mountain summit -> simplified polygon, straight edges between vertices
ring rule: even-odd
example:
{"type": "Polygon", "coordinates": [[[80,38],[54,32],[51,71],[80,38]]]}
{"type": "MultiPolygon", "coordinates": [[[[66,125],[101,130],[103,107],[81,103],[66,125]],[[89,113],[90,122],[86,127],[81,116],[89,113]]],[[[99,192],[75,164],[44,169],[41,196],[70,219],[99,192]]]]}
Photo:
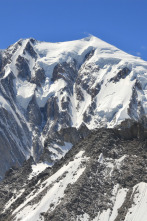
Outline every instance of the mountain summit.
{"type": "Polygon", "coordinates": [[[18,167],[27,159],[32,156],[37,163],[44,151],[45,153],[44,157],[51,165],[62,157],[81,137],[85,137],[92,130],[96,128],[105,127],[112,128],[120,124],[126,119],[132,119],[137,121],[147,114],[147,91],[146,87],[147,83],[147,63],[141,59],[128,54],[109,44],[93,36],[79,40],[67,42],[51,43],[41,42],[31,38],[30,39],[20,40],[6,49],[0,52],[0,133],[0,174],[2,179],[7,170],[13,166],[18,167]]]}

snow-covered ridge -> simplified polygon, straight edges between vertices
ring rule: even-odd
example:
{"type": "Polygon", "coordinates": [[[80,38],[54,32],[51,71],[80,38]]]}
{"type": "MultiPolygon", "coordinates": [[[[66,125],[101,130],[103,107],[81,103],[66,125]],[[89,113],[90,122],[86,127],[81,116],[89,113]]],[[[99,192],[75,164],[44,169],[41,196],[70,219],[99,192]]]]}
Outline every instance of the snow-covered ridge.
{"type": "MultiPolygon", "coordinates": [[[[136,80],[141,84],[144,93],[137,92],[136,96],[137,98],[137,102],[141,104],[146,113],[146,97],[145,93],[146,89],[146,83],[147,62],[146,62],[139,58],[128,54],[93,36],[89,37],[84,39],[69,42],[53,43],[40,42],[36,41],[33,46],[34,51],[37,53],[37,59],[32,58],[28,53],[23,54],[26,43],[30,40],[23,40],[22,46],[16,51],[12,59],[15,60],[18,54],[28,60],[28,64],[30,68],[31,76],[34,77],[34,68],[37,67],[43,68],[45,72],[45,80],[40,87],[25,81],[21,81],[17,78],[15,82],[15,85],[17,93],[17,99],[19,103],[23,108],[27,108],[27,107],[33,96],[35,94],[38,106],[40,107],[44,107],[48,99],[53,96],[58,97],[59,112],[64,111],[61,106],[61,100],[66,97],[70,98],[70,114],[72,125],[77,127],[80,126],[83,121],[83,116],[87,114],[90,110],[93,102],[95,102],[96,107],[92,118],[89,122],[85,122],[90,129],[94,128],[98,125],[101,126],[101,124],[111,127],[120,123],[124,118],[129,118],[128,109],[132,98],[133,90],[136,80]],[[79,88],[84,97],[83,101],[79,103],[76,96],[68,93],[64,88],[69,87],[67,78],[72,77],[64,70],[62,70],[68,75],[63,78],[61,77],[52,82],[54,68],[58,64],[62,64],[65,62],[69,63],[69,67],[75,59],[76,63],[76,67],[77,77],[81,78],[82,84],[86,83],[89,90],[95,90],[96,86],[101,84],[101,91],[93,98],[91,94],[80,85],[79,88]],[[126,78],[121,78],[118,82],[111,81],[122,69],[127,68],[130,72],[126,78]],[[93,54],[89,59],[85,61],[85,56],[92,51],[94,50],[93,54]]],[[[134,118],[138,118],[140,113],[134,113],[134,118]]],[[[14,71],[15,62],[13,60],[13,65],[12,71],[14,71]]],[[[76,82],[72,82],[73,86],[71,87],[75,88],[76,82]]],[[[73,92],[77,95],[77,90],[73,92]]]]}

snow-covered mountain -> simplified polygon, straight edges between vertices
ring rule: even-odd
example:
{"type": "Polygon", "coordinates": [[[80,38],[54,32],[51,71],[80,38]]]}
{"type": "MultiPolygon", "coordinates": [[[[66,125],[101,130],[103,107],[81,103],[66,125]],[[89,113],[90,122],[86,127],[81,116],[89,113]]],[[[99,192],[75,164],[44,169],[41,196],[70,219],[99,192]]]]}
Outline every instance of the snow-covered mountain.
{"type": "Polygon", "coordinates": [[[32,155],[37,162],[44,151],[42,159],[47,160],[49,164],[53,164],[56,160],[61,158],[68,150],[82,138],[87,136],[90,130],[101,127],[114,127],[119,124],[127,118],[138,120],[147,113],[147,63],[141,59],[128,54],[112,46],[93,36],[84,39],[69,42],[53,43],[40,42],[33,39],[20,40],[16,43],[5,50],[0,50],[0,152],[0,174],[2,178],[6,171],[13,166],[19,166],[32,155]]]}

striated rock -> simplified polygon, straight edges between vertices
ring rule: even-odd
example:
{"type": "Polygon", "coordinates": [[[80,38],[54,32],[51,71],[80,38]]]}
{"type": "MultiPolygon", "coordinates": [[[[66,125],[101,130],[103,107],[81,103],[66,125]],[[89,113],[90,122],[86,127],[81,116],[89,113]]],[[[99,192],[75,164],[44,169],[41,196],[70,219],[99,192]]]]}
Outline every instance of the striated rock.
{"type": "Polygon", "coordinates": [[[33,96],[33,97],[29,104],[27,108],[28,117],[28,121],[34,126],[40,126],[42,122],[42,116],[40,110],[40,109],[37,104],[35,96],[33,96]]]}
{"type": "Polygon", "coordinates": [[[45,73],[43,69],[44,68],[35,68],[35,76],[31,78],[30,82],[35,84],[40,87],[41,87],[41,82],[42,84],[45,80],[45,73]]]}
{"type": "Polygon", "coordinates": [[[14,116],[5,109],[4,108],[0,108],[0,115],[1,121],[0,126],[1,130],[0,135],[0,163],[1,161],[0,168],[0,178],[2,178],[7,170],[11,167],[14,166],[21,166],[26,158],[26,155],[30,155],[29,150],[31,146],[31,138],[30,133],[27,127],[23,123],[23,122],[18,123],[15,119],[14,116]],[[20,142],[18,144],[17,140],[19,140],[20,138],[20,142]]]}
{"type": "Polygon", "coordinates": [[[138,138],[139,140],[143,140],[147,139],[147,129],[145,128],[144,127],[143,123],[139,122],[136,122],[128,119],[128,120],[123,121],[120,126],[117,127],[120,128],[119,133],[122,138],[123,136],[123,139],[131,139],[138,138]]]}
{"type": "Polygon", "coordinates": [[[118,73],[116,76],[110,79],[110,83],[112,80],[113,83],[117,83],[120,79],[125,79],[128,75],[130,72],[130,70],[126,67],[124,68],[120,71],[118,73]]]}
{"type": "Polygon", "coordinates": [[[16,68],[17,66],[18,72],[18,77],[25,78],[26,79],[30,79],[31,74],[28,63],[29,61],[23,57],[19,55],[17,59],[16,68]]]}
{"type": "Polygon", "coordinates": [[[70,82],[75,80],[77,76],[77,69],[76,65],[77,65],[75,60],[72,61],[74,62],[69,63],[65,62],[57,64],[54,68],[52,76],[52,81],[55,81],[61,78],[62,79],[63,79],[69,83],[70,82]]]}
{"type": "MultiPolygon", "coordinates": [[[[13,81],[15,78],[14,74],[12,73],[14,72],[10,72],[10,74],[6,77],[1,80],[1,84],[4,89],[7,93],[7,98],[11,103],[11,99],[10,98],[12,98],[14,100],[16,100],[16,94],[15,94],[13,81]]],[[[3,96],[5,97],[4,93],[3,96]]],[[[3,94],[3,91],[2,92],[3,94]]]]}
{"type": "Polygon", "coordinates": [[[34,39],[30,39],[32,40],[28,41],[28,43],[27,43],[23,52],[24,55],[26,52],[32,57],[32,58],[37,59],[37,54],[34,49],[30,42],[34,43],[36,41],[34,39]]]}

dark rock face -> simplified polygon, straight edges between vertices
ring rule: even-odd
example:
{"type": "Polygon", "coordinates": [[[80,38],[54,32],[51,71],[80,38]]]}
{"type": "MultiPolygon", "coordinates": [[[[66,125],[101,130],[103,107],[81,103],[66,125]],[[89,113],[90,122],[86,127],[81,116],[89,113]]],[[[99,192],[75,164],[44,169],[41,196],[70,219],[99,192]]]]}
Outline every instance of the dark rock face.
{"type": "Polygon", "coordinates": [[[45,118],[47,121],[43,130],[44,135],[45,134],[48,134],[48,131],[53,131],[53,132],[57,130],[58,128],[58,120],[59,114],[58,99],[57,97],[53,97],[53,96],[49,98],[45,107],[45,112],[44,110],[45,116],[45,118]]]}
{"type": "Polygon", "coordinates": [[[147,129],[144,127],[143,122],[136,122],[132,120],[128,119],[124,121],[117,127],[120,129],[118,132],[123,139],[133,139],[135,138],[139,140],[145,140],[147,135],[147,129]]]}
{"type": "Polygon", "coordinates": [[[94,109],[95,111],[96,105],[95,100],[93,100],[93,101],[86,111],[85,112],[83,116],[83,119],[85,123],[89,123],[91,119],[94,114],[94,109]]]}
{"type": "MultiPolygon", "coordinates": [[[[41,160],[51,162],[49,163],[54,163],[51,159],[51,155],[52,153],[47,149],[50,147],[52,147],[52,149],[56,149],[57,151],[57,148],[54,148],[54,144],[57,144],[63,146],[65,145],[65,142],[71,143],[71,144],[75,145],[90,134],[90,130],[87,128],[85,124],[82,124],[79,129],[77,129],[73,127],[66,128],[62,128],[62,129],[56,132],[50,133],[44,143],[44,148],[43,152],[41,156],[41,160]]],[[[62,153],[62,152],[59,148],[58,151],[62,153]]]]}
{"type": "Polygon", "coordinates": [[[113,83],[117,83],[120,79],[125,79],[128,75],[130,72],[130,70],[126,67],[124,68],[120,71],[118,73],[116,76],[110,79],[110,83],[112,80],[113,83]]]}
{"type": "Polygon", "coordinates": [[[5,71],[3,70],[6,65],[11,63],[12,62],[12,58],[13,54],[17,51],[20,46],[22,46],[22,40],[20,40],[14,45],[9,46],[6,50],[4,50],[1,54],[1,73],[5,71]]]}
{"type": "Polygon", "coordinates": [[[61,79],[65,80],[66,85],[60,91],[60,96],[62,97],[61,102],[61,108],[63,109],[59,109],[60,103],[60,101],[57,96],[51,96],[48,100],[45,106],[45,119],[47,119],[47,121],[43,131],[43,134],[49,134],[49,130],[51,133],[55,132],[60,129],[60,127],[64,128],[69,127],[71,127],[72,123],[71,117],[70,110],[71,103],[70,96],[72,96],[74,92],[73,91],[74,84],[78,73],[77,65],[75,60],[74,60],[70,63],[64,62],[56,65],[54,68],[52,76],[52,82],[55,82],[61,79]],[[65,91],[65,96],[64,94],[65,91]]]}
{"type": "Polygon", "coordinates": [[[84,62],[85,61],[89,60],[94,54],[95,50],[94,48],[88,52],[85,56],[84,62]]]}
{"type": "MultiPolygon", "coordinates": [[[[17,50],[21,45],[21,40],[14,46],[16,47],[11,46],[1,54],[1,64],[0,95],[1,99],[0,116],[0,144],[0,180],[4,177],[5,172],[12,166],[20,167],[23,163],[27,156],[29,156],[32,143],[31,133],[27,125],[26,126],[25,118],[23,118],[16,104],[16,93],[14,85],[14,81],[16,78],[13,72],[11,70],[5,77],[5,66],[11,63],[12,56],[17,50]]],[[[24,68],[19,64],[20,69],[24,68]]],[[[19,57],[19,61],[22,59],[19,57]]]]}
{"type": "Polygon", "coordinates": [[[69,106],[70,100],[70,98],[68,97],[65,98],[64,96],[61,101],[61,105],[63,110],[70,110],[69,106]]]}
{"type": "Polygon", "coordinates": [[[34,161],[37,162],[40,160],[40,156],[42,155],[43,151],[44,148],[40,139],[40,137],[41,135],[39,130],[35,128],[34,131],[35,135],[33,137],[32,143],[33,157],[34,161]]]}
{"type": "MultiPolygon", "coordinates": [[[[84,101],[84,96],[82,91],[80,87],[78,86],[76,86],[76,92],[77,100],[80,101],[84,101]]],[[[77,83],[77,85],[78,85],[78,84],[77,83]]]]}
{"type": "Polygon", "coordinates": [[[1,165],[0,163],[1,179],[4,175],[6,170],[7,170],[12,166],[18,166],[22,165],[22,164],[25,159],[25,154],[29,154],[29,150],[31,146],[31,136],[29,131],[25,124],[20,120],[20,124],[17,123],[13,115],[3,108],[0,108],[0,113],[1,121],[0,126],[1,130],[0,135],[0,159],[1,165]],[[21,139],[19,143],[18,144],[17,139],[21,139]]]}
{"type": "Polygon", "coordinates": [[[141,86],[138,81],[136,81],[134,86],[133,89],[132,95],[129,106],[128,111],[130,117],[135,120],[140,119],[141,119],[141,117],[145,115],[145,112],[143,107],[141,103],[138,98],[138,92],[137,94],[138,90],[139,90],[141,94],[141,86]]]}
{"type": "Polygon", "coordinates": [[[57,105],[58,99],[57,97],[53,97],[49,98],[49,99],[47,103],[47,118],[50,118],[51,121],[53,118],[54,121],[57,120],[57,117],[59,113],[58,104],[57,105]]]}
{"type": "Polygon", "coordinates": [[[87,128],[85,124],[82,124],[79,129],[74,128],[70,127],[72,128],[65,128],[61,129],[58,133],[61,138],[60,139],[62,138],[63,140],[64,141],[72,143],[74,145],[78,143],[81,139],[83,139],[90,134],[90,130],[87,128]]]}
{"type": "MultiPolygon", "coordinates": [[[[60,199],[60,203],[55,206],[52,202],[46,212],[42,213],[41,214],[44,220],[59,221],[65,220],[69,221],[72,220],[76,221],[78,216],[82,216],[84,214],[88,214],[90,220],[93,220],[98,214],[108,209],[113,210],[115,201],[112,200],[112,196],[116,197],[112,191],[117,184],[119,186],[119,190],[125,188],[127,189],[126,197],[120,208],[115,220],[124,220],[129,208],[132,206],[133,202],[132,195],[134,186],[141,182],[147,183],[147,176],[144,169],[147,163],[147,152],[146,143],[147,135],[142,139],[137,138],[137,133],[131,131],[140,131],[139,124],[131,122],[132,126],[127,132],[133,135],[131,139],[124,136],[124,132],[123,129],[104,129],[104,128],[93,131],[88,137],[77,144],[68,152],[64,158],[57,162],[55,164],[52,168],[48,168],[30,181],[26,178],[31,171],[31,167],[32,161],[25,163],[24,167],[18,170],[12,169],[7,174],[0,186],[0,196],[2,196],[0,203],[0,220],[13,220],[16,214],[12,215],[12,212],[27,199],[30,193],[35,194],[39,189],[42,183],[58,171],[65,165],[74,160],[77,153],[84,150],[84,155],[89,160],[85,161],[82,161],[81,167],[86,169],[73,185],[69,183],[64,192],[64,196],[60,199]],[[8,200],[16,195],[15,190],[20,191],[22,183],[25,190],[22,194],[6,211],[2,213],[4,206],[8,200]],[[109,167],[110,164],[115,166],[113,168],[109,167]],[[117,162],[121,162],[118,167],[117,162]],[[7,189],[9,187],[9,195],[7,189]],[[101,155],[102,160],[99,159],[101,155]]],[[[29,201],[29,205],[37,205],[40,200],[45,196],[52,186],[46,186],[38,195],[38,196],[29,201]]],[[[55,184],[60,182],[66,176],[66,172],[56,180],[55,184]]]]}
{"type": "Polygon", "coordinates": [[[36,101],[36,97],[34,95],[30,102],[27,109],[27,117],[28,121],[30,124],[33,131],[34,135],[32,139],[32,147],[34,160],[37,162],[40,158],[40,154],[41,155],[43,150],[43,146],[40,140],[41,133],[42,119],[42,114],[40,109],[36,101]]]}
{"type": "Polygon", "coordinates": [[[64,62],[61,64],[57,64],[54,69],[53,71],[52,80],[53,81],[55,81],[59,79],[63,79],[69,83],[72,81],[74,81],[77,76],[77,71],[76,62],[74,59],[73,62],[71,64],[66,62],[64,62]]]}
{"type": "Polygon", "coordinates": [[[26,46],[23,53],[25,54],[27,52],[32,58],[37,59],[37,54],[31,44],[30,41],[26,44],[26,46]]]}
{"type": "Polygon", "coordinates": [[[40,109],[37,104],[35,96],[34,95],[28,106],[27,111],[28,116],[28,120],[32,125],[34,128],[37,124],[37,126],[40,126],[42,122],[42,116],[40,110],[40,109]]]}
{"type": "Polygon", "coordinates": [[[28,63],[29,61],[23,57],[19,55],[17,59],[16,68],[17,66],[18,72],[18,76],[22,78],[29,79],[31,75],[31,74],[28,63]]]}
{"type": "Polygon", "coordinates": [[[2,79],[1,82],[1,84],[4,89],[7,93],[7,98],[11,103],[11,99],[15,100],[16,96],[15,95],[13,81],[15,78],[14,74],[13,73],[12,71],[7,77],[2,79]]]}
{"type": "Polygon", "coordinates": [[[0,83],[0,95],[1,99],[0,116],[0,166],[0,179],[2,179],[5,173],[9,168],[13,166],[17,166],[17,167],[21,166],[24,161],[26,158],[26,156],[30,154],[30,150],[32,141],[31,140],[31,134],[25,122],[17,108],[16,103],[16,94],[14,88],[14,84],[15,76],[13,72],[10,72],[6,77],[2,77],[0,83]]]}
{"type": "Polygon", "coordinates": [[[99,92],[100,91],[102,82],[101,83],[97,83],[97,84],[94,89],[93,87],[91,90],[91,95],[93,99],[99,92]]]}
{"type": "Polygon", "coordinates": [[[35,84],[40,87],[41,86],[41,82],[42,84],[45,80],[45,73],[43,69],[41,68],[36,68],[35,71],[35,77],[31,78],[30,82],[35,84]]]}
{"type": "Polygon", "coordinates": [[[98,66],[92,63],[87,63],[94,54],[95,50],[93,49],[88,53],[86,54],[83,65],[80,67],[76,81],[76,90],[77,98],[82,101],[83,100],[83,96],[82,93],[81,88],[87,91],[87,93],[91,95],[93,99],[99,92],[101,87],[101,85],[99,82],[93,89],[93,86],[96,80],[96,78],[97,77],[93,76],[89,79],[89,75],[92,73],[98,73],[100,69],[99,68],[98,66]],[[84,77],[84,81],[83,79],[84,77]]]}
{"type": "MultiPolygon", "coordinates": [[[[93,99],[99,92],[101,87],[101,85],[102,84],[98,83],[95,88],[92,87],[95,82],[96,78],[93,77],[92,79],[88,79],[90,78],[88,77],[91,71],[94,71],[92,66],[92,64],[89,65],[85,68],[87,68],[87,72],[86,73],[84,72],[83,74],[82,70],[82,66],[80,70],[79,69],[79,74],[76,80],[76,88],[77,92],[79,90],[79,86],[83,88],[83,89],[87,91],[87,93],[91,95],[93,99]],[[84,75],[85,79],[84,80],[82,79],[84,75]]],[[[99,70],[99,69],[98,67],[95,71],[98,72],[99,70]]]]}

